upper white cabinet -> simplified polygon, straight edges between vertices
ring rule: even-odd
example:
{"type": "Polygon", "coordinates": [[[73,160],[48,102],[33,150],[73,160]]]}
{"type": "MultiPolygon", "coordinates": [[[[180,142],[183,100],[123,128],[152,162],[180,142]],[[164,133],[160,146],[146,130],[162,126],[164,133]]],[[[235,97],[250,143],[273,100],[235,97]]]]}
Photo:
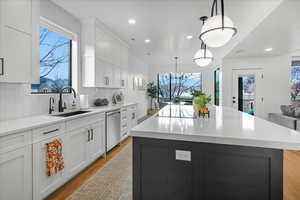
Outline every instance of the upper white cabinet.
{"type": "Polygon", "coordinates": [[[38,49],[39,41],[38,27],[39,19],[39,0],[0,0],[0,82],[17,83],[30,83],[37,82],[39,74],[38,55],[38,51],[32,49],[38,49]]]}
{"type": "Polygon", "coordinates": [[[93,18],[93,19],[84,20],[82,23],[82,41],[83,63],[83,87],[95,87],[118,88],[124,88],[126,83],[126,77],[127,73],[123,73],[128,69],[128,46],[99,21],[93,18]]]}

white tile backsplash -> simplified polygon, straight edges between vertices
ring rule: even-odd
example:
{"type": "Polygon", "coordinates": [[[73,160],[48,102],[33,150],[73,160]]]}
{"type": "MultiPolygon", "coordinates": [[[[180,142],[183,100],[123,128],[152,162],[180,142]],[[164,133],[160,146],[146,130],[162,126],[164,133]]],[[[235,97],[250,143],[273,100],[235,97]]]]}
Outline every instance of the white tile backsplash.
{"type": "MultiPolygon", "coordinates": [[[[51,96],[55,98],[55,105],[57,110],[58,100],[58,94],[45,95],[37,94],[31,94],[30,84],[14,84],[0,83],[0,121],[20,118],[28,116],[43,114],[47,114],[48,112],[49,99],[51,96]]],[[[68,104],[72,98],[72,95],[64,95],[64,99],[68,104]]]]}

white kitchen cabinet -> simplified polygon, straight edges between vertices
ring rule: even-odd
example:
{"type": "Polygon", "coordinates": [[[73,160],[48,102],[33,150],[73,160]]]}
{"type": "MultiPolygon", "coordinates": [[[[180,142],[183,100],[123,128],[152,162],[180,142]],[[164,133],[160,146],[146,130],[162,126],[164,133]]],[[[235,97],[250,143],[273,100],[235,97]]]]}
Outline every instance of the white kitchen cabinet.
{"type": "Polygon", "coordinates": [[[31,0],[2,0],[0,1],[1,5],[1,12],[2,25],[8,27],[10,27],[19,31],[26,33],[30,35],[31,33],[31,8],[32,4],[31,0]]]}
{"type": "Polygon", "coordinates": [[[120,74],[120,80],[121,88],[126,88],[127,86],[127,79],[128,79],[127,75],[127,71],[123,69],[121,69],[120,74]]]}
{"type": "Polygon", "coordinates": [[[77,130],[73,130],[72,132],[68,132],[68,176],[72,177],[78,173],[87,166],[88,162],[88,149],[89,137],[88,128],[90,127],[85,127],[77,130]]]}
{"type": "Polygon", "coordinates": [[[121,126],[120,128],[121,132],[120,130],[120,135],[121,141],[122,141],[128,137],[129,130],[128,127],[128,120],[127,107],[123,107],[121,110],[121,121],[120,126],[121,126]]]}
{"type": "Polygon", "coordinates": [[[90,143],[88,144],[88,148],[89,162],[92,162],[105,153],[105,119],[101,119],[103,120],[98,121],[91,125],[90,130],[90,143]]]}
{"type": "Polygon", "coordinates": [[[66,182],[67,178],[68,161],[67,160],[69,156],[66,154],[67,142],[67,138],[66,134],[62,134],[64,135],[61,135],[45,139],[37,143],[33,144],[33,173],[34,171],[33,178],[33,189],[34,187],[33,194],[34,200],[39,200],[44,198],[66,182]],[[52,176],[48,176],[47,174],[47,170],[46,155],[47,150],[46,145],[56,139],[61,141],[63,145],[62,151],[64,159],[64,162],[65,168],[56,174],[52,176]]]}
{"type": "Polygon", "coordinates": [[[113,82],[112,86],[117,88],[121,88],[121,71],[119,67],[114,66],[113,69],[113,82]]]}
{"type": "Polygon", "coordinates": [[[0,82],[17,83],[28,83],[37,82],[37,76],[39,76],[39,65],[38,63],[39,59],[37,50],[39,45],[38,40],[39,36],[37,33],[37,24],[39,24],[39,0],[0,0],[0,82]]]}
{"type": "Polygon", "coordinates": [[[3,153],[0,154],[0,179],[1,183],[0,192],[0,200],[31,200],[32,198],[32,149],[31,145],[27,145],[27,146],[3,153]]]}
{"type": "Polygon", "coordinates": [[[135,105],[130,105],[132,106],[128,106],[127,109],[127,118],[129,133],[131,129],[131,128],[135,127],[137,124],[137,106],[135,105]]]}
{"type": "Polygon", "coordinates": [[[117,88],[121,88],[126,86],[121,86],[121,70],[127,70],[128,64],[128,48],[127,44],[122,41],[104,25],[96,19],[88,19],[82,21],[82,41],[83,63],[83,87],[94,87],[117,88]]]}
{"type": "Polygon", "coordinates": [[[80,122],[74,121],[78,127],[71,129],[73,130],[68,130],[68,143],[67,141],[68,149],[68,176],[71,177],[77,174],[88,165],[96,159],[105,153],[105,119],[103,115],[95,115],[97,116],[90,117],[80,122]]]}

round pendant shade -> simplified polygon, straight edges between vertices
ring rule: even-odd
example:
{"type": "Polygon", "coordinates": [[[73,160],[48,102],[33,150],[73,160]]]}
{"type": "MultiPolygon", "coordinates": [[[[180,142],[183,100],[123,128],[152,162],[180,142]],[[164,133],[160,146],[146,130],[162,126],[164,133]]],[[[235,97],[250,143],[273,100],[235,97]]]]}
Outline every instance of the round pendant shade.
{"type": "Polygon", "coordinates": [[[199,66],[203,67],[208,65],[212,62],[213,58],[213,56],[211,52],[207,49],[206,48],[206,53],[204,49],[201,49],[197,51],[194,57],[194,62],[199,66]]]}
{"type": "Polygon", "coordinates": [[[217,15],[208,19],[203,26],[199,39],[203,41],[207,46],[215,48],[220,47],[224,45],[229,42],[232,37],[237,33],[237,29],[235,28],[233,23],[231,19],[229,17],[225,16],[224,17],[224,28],[222,25],[222,15],[217,15]]]}

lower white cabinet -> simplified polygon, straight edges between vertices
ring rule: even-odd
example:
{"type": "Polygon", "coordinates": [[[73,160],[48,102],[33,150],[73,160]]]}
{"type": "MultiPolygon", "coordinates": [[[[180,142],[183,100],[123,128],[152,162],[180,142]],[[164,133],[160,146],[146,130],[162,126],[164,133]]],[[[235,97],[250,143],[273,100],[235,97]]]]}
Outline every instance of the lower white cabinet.
{"type": "Polygon", "coordinates": [[[88,156],[89,162],[92,162],[105,153],[105,119],[102,119],[102,120],[95,123],[91,125],[91,126],[90,135],[91,133],[90,139],[91,137],[90,142],[88,145],[88,156]]]}
{"type": "MultiPolygon", "coordinates": [[[[105,154],[105,123],[105,114],[101,113],[90,116],[79,118],[65,122],[50,125],[21,133],[17,133],[0,137],[0,200],[39,200],[43,199],[67,182],[71,178],[76,175],[82,170],[98,158],[105,154]],[[48,176],[47,171],[46,155],[47,149],[47,144],[57,139],[63,143],[62,151],[64,160],[64,169],[52,176],[48,176]]],[[[121,132],[125,134],[120,138],[125,139],[128,135],[130,128],[134,126],[136,113],[136,105],[122,108],[122,117],[121,117],[123,128],[121,132]]]]}
{"type": "Polygon", "coordinates": [[[67,177],[66,174],[68,167],[68,156],[66,152],[67,143],[67,139],[66,134],[62,135],[49,138],[48,138],[37,143],[33,144],[33,194],[34,200],[39,200],[44,198],[66,182],[67,177]],[[60,140],[62,142],[63,146],[62,151],[64,159],[64,162],[65,168],[56,174],[52,176],[48,176],[47,174],[46,151],[47,153],[46,144],[56,140],[56,139],[60,140]]]}
{"type": "Polygon", "coordinates": [[[69,165],[68,176],[72,177],[82,170],[85,166],[87,166],[88,145],[89,139],[88,129],[85,127],[73,131],[68,133],[68,161],[69,165]]]}
{"type": "Polygon", "coordinates": [[[0,189],[0,200],[32,200],[32,148],[30,144],[26,146],[12,151],[1,153],[0,156],[0,180],[1,184],[0,189]]]}
{"type": "Polygon", "coordinates": [[[128,125],[127,125],[129,130],[137,125],[137,106],[135,105],[131,105],[133,106],[129,106],[127,109],[127,116],[128,122],[127,120],[128,125]]]}
{"type": "Polygon", "coordinates": [[[76,129],[68,133],[68,148],[69,176],[72,177],[77,174],[88,165],[96,159],[105,153],[105,119],[103,118],[98,121],[94,122],[76,130],[76,129]]]}

